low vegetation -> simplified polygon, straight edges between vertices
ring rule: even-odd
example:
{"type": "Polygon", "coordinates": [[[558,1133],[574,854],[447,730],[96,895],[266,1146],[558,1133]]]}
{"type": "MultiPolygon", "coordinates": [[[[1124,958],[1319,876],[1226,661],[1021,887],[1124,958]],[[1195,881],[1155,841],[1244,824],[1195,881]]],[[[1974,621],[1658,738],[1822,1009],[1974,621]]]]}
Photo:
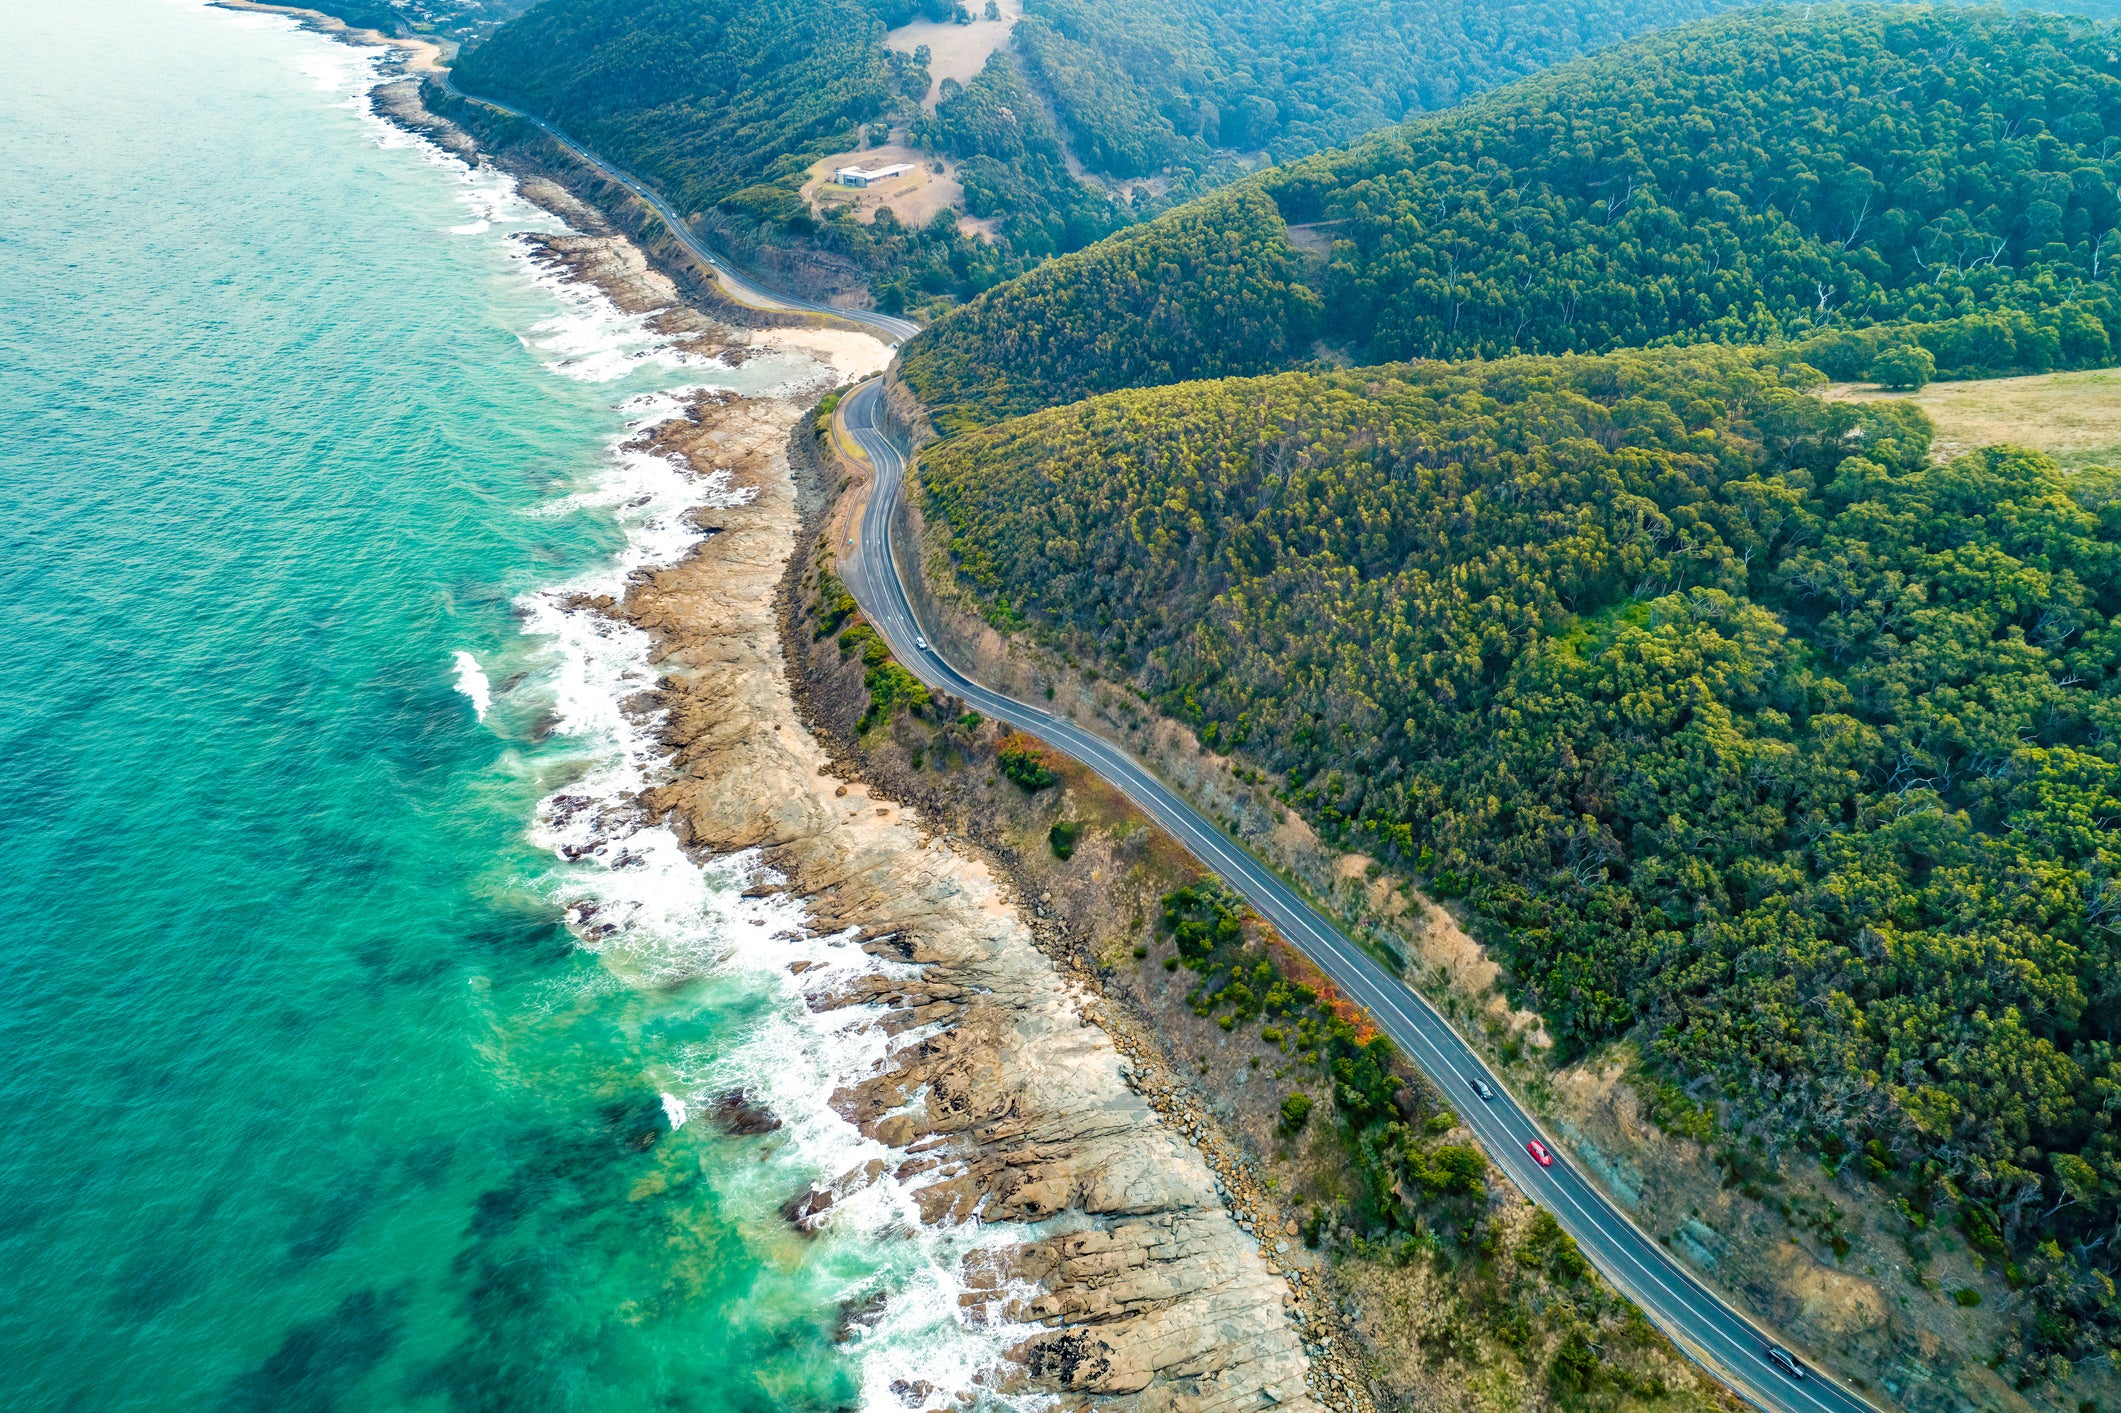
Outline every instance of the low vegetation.
{"type": "Polygon", "coordinates": [[[869,704],[854,727],[858,736],[888,721],[899,709],[925,714],[934,703],[927,689],[893,657],[881,636],[859,618],[856,602],[840,580],[829,571],[820,569],[812,612],[815,624],[812,635],[817,642],[836,637],[840,658],[845,659],[860,654],[869,704]]]}

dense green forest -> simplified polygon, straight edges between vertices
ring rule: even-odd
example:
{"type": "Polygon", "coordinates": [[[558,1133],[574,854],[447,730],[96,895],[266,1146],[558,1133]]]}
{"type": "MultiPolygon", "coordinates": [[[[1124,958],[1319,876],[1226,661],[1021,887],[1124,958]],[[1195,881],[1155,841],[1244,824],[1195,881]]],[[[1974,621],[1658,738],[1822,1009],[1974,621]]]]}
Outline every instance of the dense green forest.
{"type": "Polygon", "coordinates": [[[1737,1123],[1776,1145],[1798,1140],[1889,1185],[1916,1223],[1954,1221],[1978,1248],[2009,1257],[2035,1312],[2018,1367],[2099,1352],[2117,1334],[2109,1280],[2079,1248],[2121,1219],[2121,1155],[2109,1096],[2121,1092],[2121,833],[2121,478],[2065,479],[2044,457],[1996,448],[1932,465],[1926,423],[1910,405],[1829,403],[1802,391],[1820,375],[1780,354],[1701,346],[1610,355],[1302,373],[1122,392],[955,437],[924,454],[924,502],[969,583],[1003,626],[1039,625],[1147,691],[1213,745],[1268,769],[1327,834],[1396,859],[1471,904],[1567,1051],[1633,1031],[1673,1077],[1713,1083],[1737,1123]]]}
{"type": "Polygon", "coordinates": [[[1223,178],[1241,169],[1239,154],[1267,153],[1276,162],[1302,157],[1656,28],[1681,23],[1730,7],[1728,0],[1662,0],[1624,7],[1560,0],[1481,7],[1400,0],[1278,0],[1028,0],[1014,41],[1028,69],[1049,95],[1076,154],[1094,172],[1128,178],[1174,169],[1181,188],[1204,177],[1223,178]]]}
{"type": "Polygon", "coordinates": [[[1273,199],[1277,215],[1222,225],[1202,206],[1198,252],[1168,249],[1156,290],[1097,284],[1105,255],[1095,247],[1042,274],[1042,287],[1008,286],[986,295],[1015,321],[1044,324],[1042,360],[1000,387],[993,318],[975,305],[938,323],[912,376],[932,403],[1016,411],[1138,381],[1135,370],[1281,363],[1313,333],[1311,305],[1291,300],[1292,322],[1243,350],[1190,347],[1192,319],[1147,316],[1172,304],[1213,306],[1244,298],[1240,272],[1293,258],[1281,221],[1303,228],[1319,255],[1306,279],[1321,297],[1315,333],[1357,361],[1608,349],[1696,339],[1759,342],[1889,326],[1890,337],[1832,339],[1818,360],[1839,376],[1861,376],[1881,347],[1919,343],[1946,377],[2106,364],[2121,311],[2113,276],[2121,256],[2121,42],[2112,26],[2057,16],[1924,6],[1816,6],[1727,17],[1639,40],[1339,151],[1275,169],[1244,183],[1273,199]],[[1126,349],[1129,367],[1098,368],[1098,347],[1126,349]],[[1026,373],[1048,384],[1035,400],[1022,390],[1026,373]]]}
{"type": "Polygon", "coordinates": [[[1125,231],[1088,249],[1041,267],[949,316],[950,337],[920,337],[903,354],[903,372],[925,398],[938,428],[951,432],[1044,404],[1120,387],[1175,382],[1188,378],[1256,372],[1302,358],[1318,311],[1317,295],[1301,283],[1295,254],[1280,237],[1280,221],[1271,203],[1256,190],[1237,189],[1125,231]],[[1105,330],[1105,313],[1128,308],[1132,317],[1105,330]],[[944,389],[964,389],[962,398],[945,397],[944,389]]]}
{"type": "Polygon", "coordinates": [[[895,74],[880,42],[891,14],[861,0],[742,0],[711,6],[692,0],[550,0],[460,56],[453,77],[468,92],[503,99],[548,118],[597,150],[655,180],[679,210],[702,210],[792,161],[798,171],[815,155],[854,137],[855,126],[887,112],[905,76],[895,74]]]}

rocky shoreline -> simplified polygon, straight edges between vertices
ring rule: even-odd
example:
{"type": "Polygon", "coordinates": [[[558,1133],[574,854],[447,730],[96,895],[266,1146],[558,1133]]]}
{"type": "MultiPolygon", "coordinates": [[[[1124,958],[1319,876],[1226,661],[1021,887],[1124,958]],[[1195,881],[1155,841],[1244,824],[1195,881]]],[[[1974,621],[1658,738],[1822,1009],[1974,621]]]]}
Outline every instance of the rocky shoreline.
{"type": "Polygon", "coordinates": [[[929,1223],[1016,1223],[1030,1239],[979,1254],[965,1273],[969,1322],[1039,1327],[1010,1352],[1025,1386],[1081,1395],[1113,1407],[1220,1409],[1311,1405],[1301,1340],[1284,1311],[1290,1289],[1231,1216],[1201,1155],[1129,1085],[1130,1065],[1087,1015],[1095,996],[1041,952],[1008,887],[977,853],[839,767],[797,715],[783,660],[775,594],[797,541],[797,505],[786,445],[805,409],[783,400],[700,398],[688,419],[657,428],[654,450],[732,473],[732,486],[755,492],[747,504],[714,512],[715,533],[691,558],[638,584],[614,610],[655,635],[671,671],[660,696],[677,773],[647,803],[705,858],[758,850],[761,885],[800,897],[814,933],[845,935],[885,967],[804,989],[813,1010],[859,1007],[896,1042],[879,1072],[833,1096],[839,1113],[899,1157],[869,1162],[795,1197],[787,1213],[798,1225],[828,1221],[833,1204],[875,1181],[905,1184],[929,1223]]]}
{"type": "MultiPolygon", "coordinates": [[[[833,1096],[836,1111],[890,1152],[791,1196],[785,1215],[800,1227],[830,1222],[835,1203],[874,1183],[899,1183],[931,1224],[1007,1223],[1021,1239],[967,1257],[961,1317],[970,1326],[1019,1330],[993,1391],[1053,1393],[1068,1406],[1212,1411],[1270,1406],[1368,1408],[1344,1376],[1316,1371],[1291,1312],[1306,1281],[1304,1253],[1273,1259],[1289,1242],[1255,1213],[1249,1233],[1224,1203],[1232,1189],[1192,1143],[1209,1132],[1166,1080],[1143,1084],[1128,1056],[1094,1020],[1099,1002],[1088,976],[1068,972],[1045,953],[1009,884],[972,846],[874,791],[834,757],[800,716],[782,648],[778,594],[803,533],[789,446],[809,413],[808,399],[699,393],[681,416],[647,432],[644,450],[725,475],[743,503],[695,513],[708,536],[683,563],[638,574],[623,600],[594,606],[651,633],[663,683],[641,712],[661,714],[673,773],[642,801],[702,861],[755,850],[754,891],[782,891],[802,901],[811,937],[835,936],[871,959],[859,967],[790,965],[813,1011],[855,1010],[890,1042],[878,1071],[833,1096]],[[1321,1403],[1311,1385],[1340,1392],[1321,1403]]],[[[537,171],[520,173],[523,194],[585,233],[539,239],[538,257],[595,286],[689,350],[735,361],[766,342],[800,347],[849,374],[884,351],[863,336],[808,329],[750,335],[685,306],[676,283],[573,193],[537,171]]],[[[471,161],[481,157],[472,137],[422,108],[413,82],[379,87],[377,111],[471,161]]],[[[979,1393],[907,1383],[893,1390],[907,1408],[938,1407],[979,1393]]],[[[725,1128],[771,1122],[734,1094],[716,1112],[725,1128]]]]}

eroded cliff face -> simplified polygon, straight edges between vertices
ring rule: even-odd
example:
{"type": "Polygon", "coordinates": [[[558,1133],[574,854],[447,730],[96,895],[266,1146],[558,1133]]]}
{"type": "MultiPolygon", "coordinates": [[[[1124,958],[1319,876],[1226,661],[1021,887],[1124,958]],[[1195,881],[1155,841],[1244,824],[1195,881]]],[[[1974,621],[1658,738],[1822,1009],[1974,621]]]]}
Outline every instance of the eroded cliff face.
{"type": "Polygon", "coordinates": [[[725,470],[750,502],[702,517],[715,531],[687,561],[640,581],[614,610],[658,638],[667,676],[659,695],[675,772],[647,801],[702,856],[758,850],[758,884],[800,897],[815,933],[840,935],[875,961],[873,969],[818,968],[803,994],[815,1010],[857,1007],[894,1042],[877,1072],[834,1096],[839,1113],[892,1152],[794,1198],[787,1213],[799,1225],[830,1221],[834,1202],[875,1181],[905,1184],[929,1223],[1021,1223],[1025,1239],[969,1258],[966,1318],[1031,1327],[1012,1352],[1016,1382],[1119,1408],[1200,1410],[1315,1407],[1306,1386],[1307,1358],[1285,1308],[1289,1287],[1224,1209],[1204,1160],[1128,1085],[1126,1063],[1105,1033],[1084,1017],[1092,998],[1042,953],[1003,884],[979,858],[906,809],[837,774],[825,750],[798,719],[781,655],[775,598],[799,525],[785,445],[801,410],[791,401],[707,395],[654,434],[659,452],[680,454],[699,471],[725,470]]]}

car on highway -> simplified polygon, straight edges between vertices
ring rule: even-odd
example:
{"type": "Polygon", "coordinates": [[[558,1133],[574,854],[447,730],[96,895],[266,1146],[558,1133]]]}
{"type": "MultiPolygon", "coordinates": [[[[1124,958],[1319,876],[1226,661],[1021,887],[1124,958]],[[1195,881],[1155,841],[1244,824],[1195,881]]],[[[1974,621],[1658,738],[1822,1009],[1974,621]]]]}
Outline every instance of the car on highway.
{"type": "Polygon", "coordinates": [[[1551,1152],[1537,1139],[1529,1141],[1526,1145],[1527,1150],[1534,1159],[1543,1167],[1551,1167],[1553,1161],[1551,1152]]]}
{"type": "Polygon", "coordinates": [[[1470,1081],[1473,1090],[1479,1099],[1485,1102],[1491,1102],[1494,1097],[1494,1090],[1481,1079],[1476,1078],[1470,1081]]]}
{"type": "Polygon", "coordinates": [[[927,651],[929,647],[924,637],[915,637],[916,648],[922,651],[927,651]]]}
{"type": "Polygon", "coordinates": [[[1793,1379],[1803,1379],[1804,1373],[1801,1365],[1788,1350],[1776,1345],[1769,1345],[1766,1350],[1767,1357],[1793,1379]]]}

